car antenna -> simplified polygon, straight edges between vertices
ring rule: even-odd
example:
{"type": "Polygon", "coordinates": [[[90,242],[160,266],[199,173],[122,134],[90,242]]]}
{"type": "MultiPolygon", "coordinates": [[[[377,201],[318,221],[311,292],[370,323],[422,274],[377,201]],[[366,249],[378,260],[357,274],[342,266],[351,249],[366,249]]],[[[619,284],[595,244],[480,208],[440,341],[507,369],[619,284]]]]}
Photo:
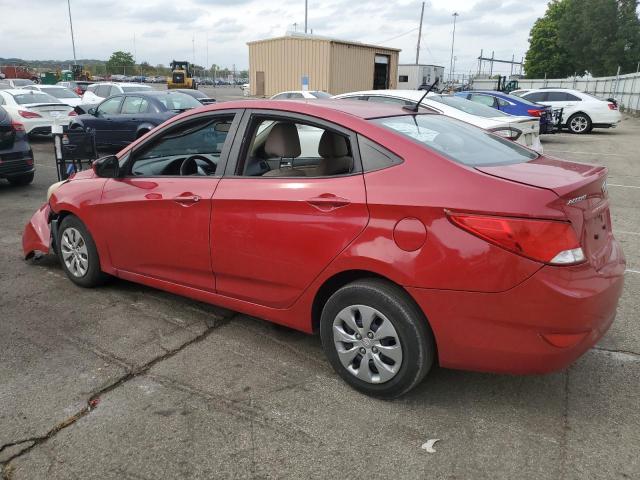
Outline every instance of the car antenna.
{"type": "Polygon", "coordinates": [[[424,99],[440,81],[437,77],[435,80],[429,87],[426,91],[424,95],[416,102],[415,106],[403,106],[403,109],[414,112],[418,113],[419,106],[424,99]]]}

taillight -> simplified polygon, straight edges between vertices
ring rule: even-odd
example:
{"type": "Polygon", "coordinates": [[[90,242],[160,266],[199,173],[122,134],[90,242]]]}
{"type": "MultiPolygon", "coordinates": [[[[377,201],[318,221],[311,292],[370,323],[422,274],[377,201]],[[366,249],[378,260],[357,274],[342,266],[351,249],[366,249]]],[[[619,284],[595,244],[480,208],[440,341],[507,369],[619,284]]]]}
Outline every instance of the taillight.
{"type": "Polygon", "coordinates": [[[77,113],[73,110],[71,110],[68,114],[68,116],[77,116],[77,113]]]}
{"type": "Polygon", "coordinates": [[[76,94],[81,95],[83,94],[81,93],[83,93],[81,88],[80,87],[76,87],[74,90],[76,94]]]}
{"type": "Polygon", "coordinates": [[[12,121],[11,124],[12,129],[16,132],[24,132],[25,130],[25,128],[23,124],[15,121],[12,121]]]}
{"type": "Polygon", "coordinates": [[[43,118],[38,113],[29,111],[22,110],[18,110],[18,113],[21,117],[26,118],[43,118]]]}
{"type": "Polygon", "coordinates": [[[537,117],[541,117],[543,113],[543,110],[537,109],[528,109],[527,111],[529,115],[530,116],[537,117]]]}
{"type": "Polygon", "coordinates": [[[514,141],[518,139],[522,133],[522,131],[511,127],[505,127],[503,128],[490,129],[491,132],[500,136],[514,141]]]}
{"type": "Polygon", "coordinates": [[[547,220],[489,216],[465,214],[457,214],[448,212],[448,217],[453,224],[480,238],[505,249],[528,258],[545,263],[559,265],[567,265],[579,263],[586,260],[574,229],[569,222],[547,220]]]}
{"type": "Polygon", "coordinates": [[[608,103],[608,108],[611,110],[617,110],[618,108],[616,104],[612,103],[608,103]]]}

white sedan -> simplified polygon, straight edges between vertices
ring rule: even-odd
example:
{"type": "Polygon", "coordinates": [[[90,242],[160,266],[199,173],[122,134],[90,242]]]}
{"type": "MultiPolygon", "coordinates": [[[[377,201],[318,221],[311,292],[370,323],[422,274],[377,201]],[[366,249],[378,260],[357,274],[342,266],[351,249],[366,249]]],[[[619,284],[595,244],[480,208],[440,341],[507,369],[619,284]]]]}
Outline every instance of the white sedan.
{"type": "Polygon", "coordinates": [[[74,107],[82,104],[82,99],[79,95],[67,88],[61,86],[51,85],[30,85],[28,86],[22,87],[22,89],[42,92],[52,96],[58,99],[63,103],[72,107],[74,107]]]}
{"type": "Polygon", "coordinates": [[[28,134],[50,134],[52,125],[57,121],[61,124],[68,124],[70,116],[75,116],[76,114],[72,107],[64,104],[56,98],[45,93],[20,89],[8,89],[6,90],[0,90],[0,105],[5,109],[12,119],[24,125],[25,129],[28,134]]]}
{"type": "MultiPolygon", "coordinates": [[[[430,93],[422,101],[421,106],[445,115],[491,131],[491,132],[516,142],[539,153],[544,152],[540,140],[540,119],[535,117],[513,116],[484,105],[453,95],[443,95],[430,93]]],[[[338,95],[333,97],[337,99],[353,99],[384,103],[391,103],[409,106],[413,106],[424,96],[424,91],[410,90],[371,90],[338,95]]]]}
{"type": "Polygon", "coordinates": [[[520,96],[525,99],[533,102],[551,106],[555,109],[562,109],[562,125],[572,133],[581,134],[589,133],[594,128],[613,128],[621,121],[621,115],[616,104],[611,101],[601,99],[589,94],[572,89],[550,88],[545,88],[528,91],[520,96]]]}
{"type": "Polygon", "coordinates": [[[288,91],[279,93],[269,98],[273,100],[298,99],[326,99],[331,98],[331,95],[325,92],[319,91],[304,91],[288,91]]]}

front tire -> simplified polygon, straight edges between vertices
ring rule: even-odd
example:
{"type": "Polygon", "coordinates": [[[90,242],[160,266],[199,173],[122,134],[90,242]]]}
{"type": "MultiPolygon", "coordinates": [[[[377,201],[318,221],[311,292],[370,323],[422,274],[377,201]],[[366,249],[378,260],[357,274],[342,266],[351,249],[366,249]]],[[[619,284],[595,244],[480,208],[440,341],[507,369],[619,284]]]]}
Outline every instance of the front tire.
{"type": "Polygon", "coordinates": [[[29,184],[33,181],[34,177],[34,171],[29,173],[7,177],[7,179],[11,185],[16,186],[24,186],[29,184]]]}
{"type": "Polygon", "coordinates": [[[333,368],[349,385],[365,394],[384,399],[393,399],[406,393],[417,385],[429,371],[435,358],[435,342],[426,318],[420,309],[404,290],[398,286],[380,279],[363,279],[342,287],[329,298],[322,311],[320,330],[323,348],[333,368]]]}
{"type": "Polygon", "coordinates": [[[592,129],[592,122],[589,116],[583,113],[579,112],[571,116],[567,122],[567,127],[570,132],[576,134],[585,134],[589,133],[592,129]]]}
{"type": "Polygon", "coordinates": [[[59,229],[58,240],[59,238],[58,253],[63,269],[70,280],[81,287],[90,288],[101,285],[108,279],[108,275],[101,271],[98,253],[93,239],[83,222],[73,215],[69,215],[63,219],[59,229]]]}

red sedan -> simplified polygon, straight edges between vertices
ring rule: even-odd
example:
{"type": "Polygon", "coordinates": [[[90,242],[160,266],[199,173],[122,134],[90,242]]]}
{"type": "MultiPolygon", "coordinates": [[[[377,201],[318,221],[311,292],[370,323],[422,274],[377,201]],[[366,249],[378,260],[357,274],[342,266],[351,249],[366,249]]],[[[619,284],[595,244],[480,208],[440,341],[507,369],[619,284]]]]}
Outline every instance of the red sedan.
{"type": "Polygon", "coordinates": [[[370,395],[391,399],[408,391],[420,382],[436,361],[443,367],[510,373],[542,373],[566,367],[599,340],[612,323],[623,286],[624,256],[612,234],[605,168],[548,158],[481,129],[437,114],[417,113],[393,105],[321,101],[241,101],[200,108],[173,118],[115,155],[99,159],[92,168],[51,189],[48,202],[33,216],[22,237],[25,257],[37,252],[56,252],[68,277],[79,286],[94,287],[111,275],[215,304],[307,332],[319,332],[330,363],[348,384],[370,395]]]}

